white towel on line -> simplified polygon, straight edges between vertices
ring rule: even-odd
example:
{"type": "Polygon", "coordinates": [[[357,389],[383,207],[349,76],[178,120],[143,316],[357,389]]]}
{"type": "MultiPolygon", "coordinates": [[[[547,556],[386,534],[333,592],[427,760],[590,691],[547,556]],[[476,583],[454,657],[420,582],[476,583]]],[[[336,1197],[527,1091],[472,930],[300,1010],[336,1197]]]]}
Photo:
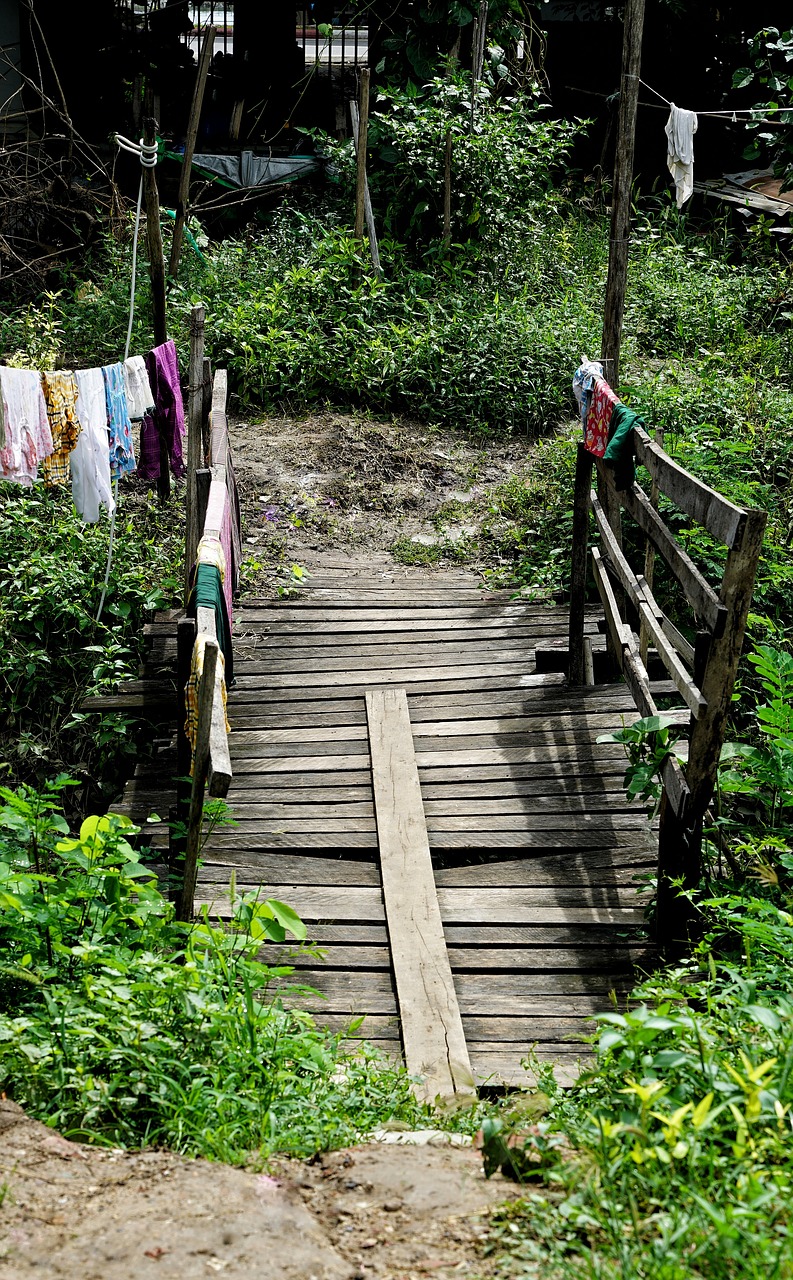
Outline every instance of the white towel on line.
{"type": "Polygon", "coordinates": [[[679,108],[674,103],[670,103],[670,115],[664,130],[668,141],[668,167],[675,183],[678,210],[689,199],[693,191],[693,136],[698,127],[698,119],[694,112],[679,108]]]}

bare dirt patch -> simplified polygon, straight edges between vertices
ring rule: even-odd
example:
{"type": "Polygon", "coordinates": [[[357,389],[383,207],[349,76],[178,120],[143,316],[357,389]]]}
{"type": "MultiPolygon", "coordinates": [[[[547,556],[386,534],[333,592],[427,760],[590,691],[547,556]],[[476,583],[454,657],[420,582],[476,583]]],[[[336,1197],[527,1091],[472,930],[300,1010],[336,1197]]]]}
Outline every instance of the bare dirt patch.
{"type": "Polygon", "coordinates": [[[132,1152],[102,1149],[69,1142],[26,1115],[12,1101],[0,1101],[0,1280],[40,1276],[60,1280],[137,1280],[142,1276],[184,1280],[215,1275],[263,1280],[414,1280],[428,1276],[489,1277],[491,1270],[479,1247],[491,1206],[518,1192],[500,1177],[485,1181],[479,1154],[468,1147],[366,1145],[317,1157],[309,1162],[279,1159],[265,1175],[154,1151],[132,1152]]]}
{"type": "Polygon", "coordinates": [[[353,563],[393,563],[390,553],[396,543],[402,548],[400,560],[420,564],[464,564],[478,573],[489,563],[480,553],[475,538],[490,491],[514,475],[525,473],[529,464],[527,441],[506,437],[478,437],[428,428],[409,421],[377,422],[360,417],[329,412],[309,419],[268,418],[256,423],[233,420],[231,434],[240,487],[247,565],[244,583],[259,596],[272,590],[273,572],[288,577],[292,563],[312,570],[337,560],[353,563]],[[461,513],[446,521],[441,516],[450,503],[461,513]]]}

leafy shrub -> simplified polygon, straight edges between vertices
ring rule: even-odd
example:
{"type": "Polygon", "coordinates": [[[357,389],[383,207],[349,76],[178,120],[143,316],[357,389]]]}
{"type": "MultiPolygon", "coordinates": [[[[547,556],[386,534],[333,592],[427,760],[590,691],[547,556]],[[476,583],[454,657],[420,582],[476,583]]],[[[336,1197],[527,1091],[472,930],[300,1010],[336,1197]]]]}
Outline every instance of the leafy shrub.
{"type": "Polygon", "coordinates": [[[67,779],[60,778],[43,792],[0,790],[0,1034],[0,1088],[69,1137],[116,1144],[164,1146],[237,1163],[277,1149],[303,1155],[356,1140],[360,1134],[392,1118],[417,1125],[426,1124],[430,1113],[411,1097],[408,1078],[365,1049],[350,1057],[340,1038],[318,1031],[309,1015],[287,1009],[267,991],[274,979],[287,977],[291,969],[262,961],[262,943],[305,937],[305,928],[287,905],[248,894],[233,899],[234,913],[228,930],[202,919],[193,925],[181,925],[130,843],[137,829],[122,817],[87,818],[73,839],[58,807],[67,779]]]}
{"type": "Polygon", "coordinates": [[[96,622],[107,560],[109,529],[107,521],[85,526],[80,522],[68,491],[0,485],[0,627],[5,638],[0,653],[0,749],[13,776],[35,779],[66,766],[80,766],[87,781],[92,769],[117,768],[117,756],[136,749],[130,722],[121,716],[87,717],[77,709],[86,693],[112,691],[118,679],[134,673],[142,641],[142,624],[150,611],[165,606],[179,586],[174,575],[178,549],[173,521],[176,508],[161,510],[150,496],[121,485],[114,557],[102,619],[96,622]]]}

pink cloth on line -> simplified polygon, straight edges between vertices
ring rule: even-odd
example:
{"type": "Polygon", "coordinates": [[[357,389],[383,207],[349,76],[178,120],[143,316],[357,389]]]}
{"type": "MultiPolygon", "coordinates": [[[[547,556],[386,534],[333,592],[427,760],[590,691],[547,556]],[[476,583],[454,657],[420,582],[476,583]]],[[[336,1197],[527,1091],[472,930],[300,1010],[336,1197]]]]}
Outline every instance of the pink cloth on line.
{"type": "Polygon", "coordinates": [[[178,478],[184,475],[183,444],[185,432],[184,412],[176,348],[172,339],[148,352],[144,358],[155,408],[143,418],[137,472],[143,479],[158,479],[160,475],[160,439],[164,441],[173,475],[178,478]]]}

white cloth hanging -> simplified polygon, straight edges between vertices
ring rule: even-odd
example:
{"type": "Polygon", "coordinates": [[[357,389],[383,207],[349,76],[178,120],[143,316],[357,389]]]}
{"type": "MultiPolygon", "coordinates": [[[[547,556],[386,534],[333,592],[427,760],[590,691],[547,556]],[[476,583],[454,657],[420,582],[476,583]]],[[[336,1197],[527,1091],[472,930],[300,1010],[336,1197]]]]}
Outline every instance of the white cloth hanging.
{"type": "Polygon", "coordinates": [[[124,362],[124,373],[128,410],[130,419],[134,421],[142,420],[147,412],[154,408],[154,400],[143,356],[136,355],[127,358],[124,362]]]}
{"type": "Polygon", "coordinates": [[[101,368],[76,371],[78,390],[76,410],[82,429],[71,457],[72,494],[76,509],[85,523],[95,523],[99,517],[100,506],[104,506],[111,514],[115,507],[112,490],[110,470],[109,440],[105,386],[101,368]]]}
{"type": "Polygon", "coordinates": [[[693,136],[698,127],[698,119],[694,112],[676,107],[675,103],[670,103],[670,115],[664,130],[668,141],[668,167],[675,184],[678,210],[689,199],[693,191],[693,136]]]}
{"type": "Polygon", "coordinates": [[[40,372],[33,370],[0,366],[0,395],[3,401],[3,413],[5,425],[5,442],[0,451],[0,478],[29,486],[38,478],[38,463],[53,453],[53,444],[43,392],[40,372]]]}

